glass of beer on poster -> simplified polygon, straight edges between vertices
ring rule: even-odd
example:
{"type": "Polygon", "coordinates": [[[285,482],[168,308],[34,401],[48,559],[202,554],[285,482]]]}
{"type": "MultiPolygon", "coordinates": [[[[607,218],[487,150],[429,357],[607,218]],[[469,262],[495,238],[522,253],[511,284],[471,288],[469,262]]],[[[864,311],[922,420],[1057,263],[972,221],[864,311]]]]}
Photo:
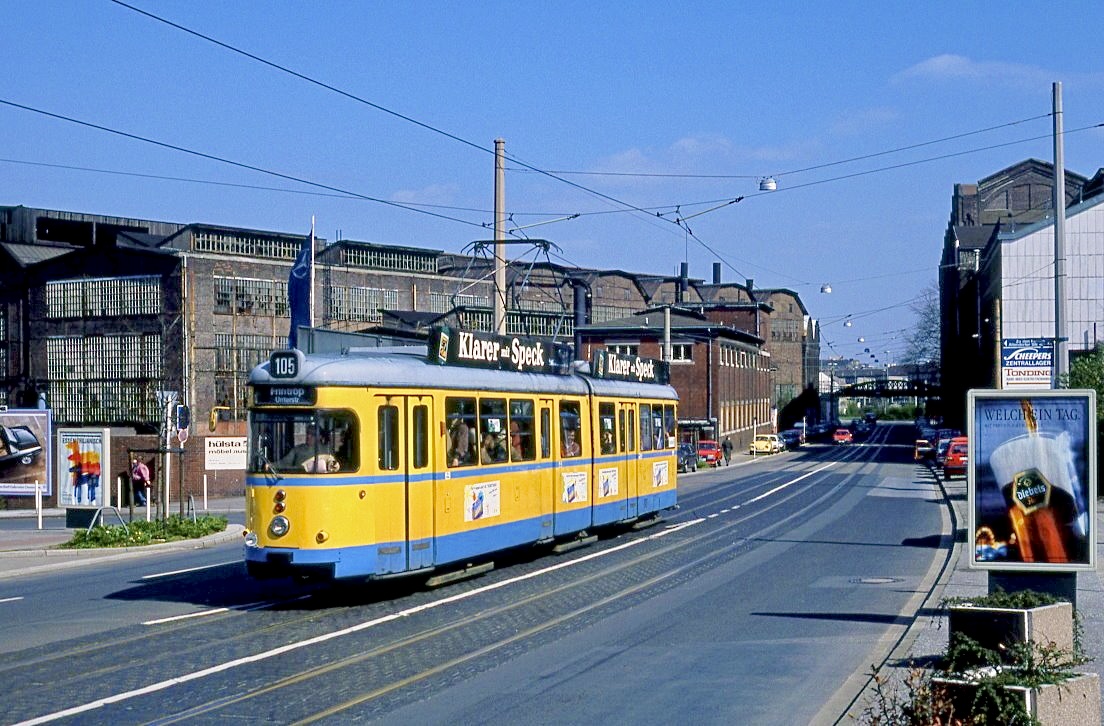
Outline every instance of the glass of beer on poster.
{"type": "Polygon", "coordinates": [[[1069,571],[1095,568],[1096,446],[1096,418],[1095,391],[1082,390],[971,390],[968,397],[969,455],[968,489],[971,537],[973,542],[972,567],[999,570],[1069,571]]]}

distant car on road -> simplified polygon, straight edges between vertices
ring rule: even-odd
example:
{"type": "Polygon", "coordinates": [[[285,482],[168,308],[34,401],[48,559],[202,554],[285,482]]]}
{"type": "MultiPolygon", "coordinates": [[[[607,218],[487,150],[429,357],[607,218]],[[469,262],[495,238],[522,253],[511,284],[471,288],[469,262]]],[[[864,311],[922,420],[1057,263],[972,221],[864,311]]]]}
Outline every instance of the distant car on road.
{"type": "Polygon", "coordinates": [[[801,446],[803,438],[802,431],[796,428],[784,430],[779,434],[786,448],[791,449],[796,449],[801,446]]]}
{"type": "Polygon", "coordinates": [[[27,426],[0,426],[0,466],[9,466],[18,463],[24,465],[31,465],[42,451],[42,447],[33,431],[27,426]]]}
{"type": "Polygon", "coordinates": [[[949,479],[954,475],[966,476],[968,463],[968,437],[956,437],[950,440],[944,459],[943,466],[943,471],[944,479],[949,479]]]}
{"type": "Polygon", "coordinates": [[[944,438],[939,440],[936,445],[933,457],[934,465],[938,468],[943,467],[948,449],[952,439],[948,438],[944,438]]]}
{"type": "Polygon", "coordinates": [[[718,443],[714,440],[702,440],[698,442],[697,452],[698,457],[706,463],[706,465],[715,467],[719,465],[721,458],[721,451],[718,443]]]}
{"type": "Polygon", "coordinates": [[[914,449],[914,460],[919,461],[927,461],[933,454],[934,450],[931,442],[923,438],[915,440],[914,449]]]}
{"type": "Polygon", "coordinates": [[[836,429],[832,437],[834,444],[841,445],[851,444],[853,441],[853,435],[850,429],[840,427],[836,429]]]}
{"type": "Polygon", "coordinates": [[[689,472],[696,471],[698,466],[698,455],[697,451],[693,445],[689,443],[684,443],[679,445],[677,452],[678,472],[689,472]]]}

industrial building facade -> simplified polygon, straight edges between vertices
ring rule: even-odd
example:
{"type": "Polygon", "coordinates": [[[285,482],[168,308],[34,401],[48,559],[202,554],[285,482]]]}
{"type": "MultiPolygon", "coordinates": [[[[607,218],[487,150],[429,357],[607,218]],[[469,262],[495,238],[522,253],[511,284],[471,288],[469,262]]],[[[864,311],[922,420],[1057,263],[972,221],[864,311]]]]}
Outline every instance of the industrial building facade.
{"type": "MultiPolygon", "coordinates": [[[[308,236],[195,223],[184,224],[13,206],[0,208],[0,405],[16,408],[49,407],[56,426],[110,426],[116,463],[125,461],[127,447],[164,444],[168,399],[188,404],[193,412],[193,437],[206,436],[208,415],[215,423],[214,436],[244,436],[247,373],[276,349],[286,347],[289,325],[287,274],[308,236]]],[[[743,438],[816,385],[820,329],[792,290],[752,290],[749,284],[721,283],[717,264],[710,283],[683,275],[666,276],[562,266],[542,258],[539,240],[512,260],[507,271],[507,333],[570,341],[578,333],[586,351],[617,322],[665,305],[710,322],[678,345],[674,362],[686,417],[713,423],[708,435],[743,438]],[[739,368],[756,372],[718,381],[712,396],[703,401],[692,370],[739,368]]],[[[314,328],[335,333],[369,333],[380,341],[422,341],[431,325],[444,324],[484,331],[492,329],[492,257],[478,242],[467,255],[415,247],[315,238],[314,328]]],[[[198,481],[205,472],[201,446],[192,443],[183,456],[187,482],[198,481]]],[[[221,473],[213,494],[241,492],[242,477],[221,473]]],[[[659,355],[644,338],[636,340],[607,341],[643,355],[659,355]]]]}

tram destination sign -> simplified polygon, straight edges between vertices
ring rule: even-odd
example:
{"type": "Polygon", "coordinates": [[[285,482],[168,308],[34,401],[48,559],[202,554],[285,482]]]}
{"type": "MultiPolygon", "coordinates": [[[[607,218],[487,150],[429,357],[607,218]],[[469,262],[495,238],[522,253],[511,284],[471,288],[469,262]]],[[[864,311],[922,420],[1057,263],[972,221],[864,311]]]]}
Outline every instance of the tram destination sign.
{"type": "Polygon", "coordinates": [[[458,330],[447,327],[434,328],[430,335],[427,356],[429,362],[441,365],[451,365],[535,373],[565,374],[570,371],[571,349],[567,346],[541,340],[516,336],[500,336],[488,333],[458,330]]]}
{"type": "Polygon", "coordinates": [[[257,404],[280,405],[313,405],[316,400],[316,389],[312,387],[288,385],[255,385],[254,390],[254,399],[257,404]]]}
{"type": "Polygon", "coordinates": [[[660,360],[623,355],[606,350],[598,350],[593,353],[591,364],[591,374],[597,378],[615,379],[651,383],[665,384],[669,383],[669,364],[660,360]]]}

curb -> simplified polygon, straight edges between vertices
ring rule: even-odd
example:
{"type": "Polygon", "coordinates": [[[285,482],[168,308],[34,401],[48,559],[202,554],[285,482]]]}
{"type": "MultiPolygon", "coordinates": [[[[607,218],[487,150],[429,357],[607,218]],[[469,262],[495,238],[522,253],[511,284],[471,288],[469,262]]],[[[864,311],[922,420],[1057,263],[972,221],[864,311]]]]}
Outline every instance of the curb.
{"type": "Polygon", "coordinates": [[[45,564],[35,564],[12,570],[0,571],[0,580],[17,576],[70,568],[86,564],[90,560],[108,561],[132,559],[144,556],[171,551],[205,549],[230,542],[242,541],[243,525],[231,524],[225,531],[200,538],[155,544],[137,547],[81,549],[77,550],[53,549],[15,550],[0,552],[0,561],[7,559],[40,560],[45,564]]]}

